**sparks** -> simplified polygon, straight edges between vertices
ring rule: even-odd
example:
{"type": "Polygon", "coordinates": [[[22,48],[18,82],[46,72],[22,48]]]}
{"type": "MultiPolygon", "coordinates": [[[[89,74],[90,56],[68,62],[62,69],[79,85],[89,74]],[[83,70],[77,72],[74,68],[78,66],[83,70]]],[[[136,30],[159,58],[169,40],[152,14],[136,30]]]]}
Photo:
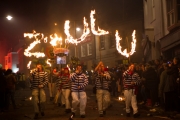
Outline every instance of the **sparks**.
{"type": "Polygon", "coordinates": [[[47,59],[46,63],[50,66],[51,66],[51,63],[48,61],[51,59],[47,59]]]}
{"type": "Polygon", "coordinates": [[[50,44],[53,46],[56,46],[58,41],[59,41],[60,47],[62,44],[62,37],[58,37],[58,36],[55,32],[55,34],[50,36],[51,42],[50,40],[50,44]]]}
{"type": "Polygon", "coordinates": [[[30,69],[30,66],[32,62],[33,61],[29,61],[28,65],[27,63],[27,68],[30,69]]]}
{"type": "Polygon", "coordinates": [[[91,30],[94,35],[102,35],[109,34],[109,32],[101,29],[98,27],[98,31],[95,30],[95,17],[94,19],[95,9],[94,11],[92,10],[90,15],[91,21],[91,30]]]}
{"type": "Polygon", "coordinates": [[[116,41],[116,48],[118,52],[122,55],[126,57],[130,57],[129,56],[134,54],[136,46],[136,41],[135,34],[135,30],[133,31],[132,36],[131,49],[132,50],[128,53],[127,54],[127,49],[124,49],[124,51],[121,50],[122,48],[120,44],[120,40],[121,40],[123,39],[119,37],[119,34],[117,30],[116,31],[116,35],[115,33],[116,41]]]}

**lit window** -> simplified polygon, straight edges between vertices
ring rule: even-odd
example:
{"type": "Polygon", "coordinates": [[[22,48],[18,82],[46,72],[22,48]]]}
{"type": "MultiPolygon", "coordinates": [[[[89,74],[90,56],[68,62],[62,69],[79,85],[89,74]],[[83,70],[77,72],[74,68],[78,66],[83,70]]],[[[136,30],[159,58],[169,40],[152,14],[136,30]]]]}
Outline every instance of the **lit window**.
{"type": "Polygon", "coordinates": [[[8,63],[12,62],[10,61],[10,57],[8,57],[8,63]]]}
{"type": "Polygon", "coordinates": [[[81,45],[81,57],[85,57],[86,55],[86,46],[85,45],[81,45]]]}
{"type": "Polygon", "coordinates": [[[109,48],[111,48],[115,47],[115,35],[111,35],[113,34],[109,35],[109,40],[108,38],[109,42],[109,48]]]}
{"type": "Polygon", "coordinates": [[[92,43],[88,43],[90,44],[87,44],[87,53],[88,55],[92,55],[92,43]]]}
{"type": "Polygon", "coordinates": [[[100,50],[104,50],[105,48],[105,36],[100,36],[100,50]]]}
{"type": "Polygon", "coordinates": [[[156,1],[152,0],[152,15],[154,21],[155,19],[155,2],[156,1]]]}
{"type": "Polygon", "coordinates": [[[166,6],[167,4],[167,20],[168,24],[167,22],[168,26],[169,27],[170,27],[175,24],[175,13],[174,4],[174,0],[165,0],[167,1],[166,6]]]}

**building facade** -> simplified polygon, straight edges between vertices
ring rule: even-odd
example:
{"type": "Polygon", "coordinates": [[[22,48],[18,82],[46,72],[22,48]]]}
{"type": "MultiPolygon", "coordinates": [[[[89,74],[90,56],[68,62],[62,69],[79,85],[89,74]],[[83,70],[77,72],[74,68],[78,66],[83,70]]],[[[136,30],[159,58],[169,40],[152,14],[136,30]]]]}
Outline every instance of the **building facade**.
{"type": "Polygon", "coordinates": [[[175,56],[180,56],[180,52],[179,54],[180,48],[180,35],[179,37],[180,31],[180,1],[178,0],[145,0],[143,1],[144,5],[144,29],[145,33],[144,42],[145,40],[144,47],[144,52],[143,50],[146,60],[146,61],[156,59],[171,59],[175,56]]]}

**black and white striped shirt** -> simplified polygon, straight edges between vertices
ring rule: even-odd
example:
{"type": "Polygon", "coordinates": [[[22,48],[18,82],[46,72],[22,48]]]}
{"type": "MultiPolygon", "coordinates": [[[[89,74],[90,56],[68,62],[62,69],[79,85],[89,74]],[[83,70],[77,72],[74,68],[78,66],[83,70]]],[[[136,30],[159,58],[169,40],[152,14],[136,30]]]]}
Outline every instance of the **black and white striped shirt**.
{"type": "Polygon", "coordinates": [[[39,84],[40,85],[43,85],[43,88],[48,82],[48,73],[44,71],[40,72],[39,72],[36,70],[34,70],[31,74],[31,89],[38,89],[39,84]]]}
{"type": "Polygon", "coordinates": [[[136,72],[131,75],[130,73],[129,75],[129,70],[127,70],[123,73],[124,81],[123,79],[124,88],[125,90],[129,89],[133,89],[138,85],[139,85],[141,81],[139,76],[137,72],[136,74],[136,72]],[[135,85],[132,85],[131,82],[135,82],[135,85]]]}
{"type": "Polygon", "coordinates": [[[109,89],[109,83],[111,78],[110,74],[106,71],[104,72],[104,76],[102,76],[97,72],[94,73],[95,77],[95,83],[96,89],[100,89],[107,90],[109,89]]]}
{"type": "Polygon", "coordinates": [[[80,92],[85,91],[85,88],[88,84],[88,80],[87,76],[83,73],[78,73],[80,74],[74,73],[72,73],[70,77],[71,83],[71,91],[74,92],[80,92]],[[80,89],[78,89],[78,86],[80,86],[80,89]]]}

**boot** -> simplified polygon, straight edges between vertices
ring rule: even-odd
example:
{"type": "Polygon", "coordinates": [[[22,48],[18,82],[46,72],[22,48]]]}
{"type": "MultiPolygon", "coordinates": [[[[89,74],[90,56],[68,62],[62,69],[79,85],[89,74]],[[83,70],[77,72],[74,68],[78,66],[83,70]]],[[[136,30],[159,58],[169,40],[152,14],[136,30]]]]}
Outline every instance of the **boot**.
{"type": "Polygon", "coordinates": [[[38,113],[35,113],[34,118],[34,119],[38,119],[38,113]]]}

